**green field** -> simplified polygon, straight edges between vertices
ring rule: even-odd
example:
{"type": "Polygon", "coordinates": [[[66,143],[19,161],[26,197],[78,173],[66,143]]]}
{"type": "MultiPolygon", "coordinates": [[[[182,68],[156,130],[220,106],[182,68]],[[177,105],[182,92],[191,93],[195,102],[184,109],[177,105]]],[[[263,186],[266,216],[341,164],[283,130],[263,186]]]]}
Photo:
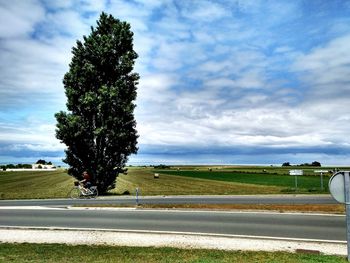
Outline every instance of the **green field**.
{"type": "MultiPolygon", "coordinates": [[[[239,166],[180,166],[169,169],[157,169],[150,167],[129,167],[128,174],[121,174],[117,180],[117,188],[110,191],[108,195],[134,195],[136,187],[140,189],[142,195],[221,195],[250,194],[276,194],[295,193],[294,184],[294,176],[289,176],[289,169],[296,169],[301,167],[261,167],[239,166]],[[160,173],[160,179],[154,179],[154,173],[160,173]]],[[[63,169],[56,171],[34,171],[0,172],[0,199],[43,198],[65,198],[73,185],[74,178],[70,177],[63,169]]],[[[313,168],[307,167],[303,169],[306,176],[298,176],[298,193],[328,193],[328,181],[331,174],[324,175],[324,183],[325,191],[320,191],[320,175],[315,175],[313,168]]]]}
{"type": "Polygon", "coordinates": [[[40,262],[44,263],[57,262],[99,262],[103,263],[112,262],[128,262],[132,263],[145,262],[151,263],[156,262],[194,262],[200,263],[219,262],[262,262],[305,263],[326,263],[347,262],[344,257],[320,255],[301,254],[297,254],[282,252],[257,252],[233,251],[211,250],[189,249],[142,247],[122,247],[100,246],[87,246],[81,245],[77,246],[73,246],[58,244],[5,244],[0,244],[0,262],[12,262],[16,263],[29,262],[40,262]]]}
{"type": "MultiPolygon", "coordinates": [[[[295,188],[295,177],[287,174],[283,175],[277,173],[262,173],[246,171],[228,171],[224,170],[218,171],[188,171],[166,170],[156,170],[155,172],[159,173],[166,174],[196,178],[211,180],[239,183],[272,186],[276,186],[285,187],[286,191],[290,188],[295,188]]],[[[315,191],[320,192],[320,176],[312,175],[307,176],[297,176],[297,184],[300,191],[315,191]]],[[[325,190],[327,192],[329,178],[328,176],[324,176],[324,180],[323,182],[325,190]]]]}

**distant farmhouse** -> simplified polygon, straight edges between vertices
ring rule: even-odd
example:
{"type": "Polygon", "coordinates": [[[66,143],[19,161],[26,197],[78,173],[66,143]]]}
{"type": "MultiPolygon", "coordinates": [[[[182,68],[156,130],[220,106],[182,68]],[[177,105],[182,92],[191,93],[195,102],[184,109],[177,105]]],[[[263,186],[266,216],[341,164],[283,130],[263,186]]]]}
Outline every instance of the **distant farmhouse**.
{"type": "Polygon", "coordinates": [[[34,164],[10,164],[2,165],[0,166],[0,170],[5,171],[32,171],[33,169],[39,171],[48,171],[48,170],[52,171],[57,169],[51,162],[47,162],[44,160],[39,160],[34,164]]]}
{"type": "Polygon", "coordinates": [[[35,163],[37,164],[32,164],[32,169],[55,169],[56,167],[52,164],[48,165],[50,164],[39,164],[35,163]]]}
{"type": "Polygon", "coordinates": [[[45,160],[40,159],[34,164],[32,164],[32,169],[46,169],[46,170],[48,169],[53,170],[57,168],[50,162],[46,162],[45,160]]]}

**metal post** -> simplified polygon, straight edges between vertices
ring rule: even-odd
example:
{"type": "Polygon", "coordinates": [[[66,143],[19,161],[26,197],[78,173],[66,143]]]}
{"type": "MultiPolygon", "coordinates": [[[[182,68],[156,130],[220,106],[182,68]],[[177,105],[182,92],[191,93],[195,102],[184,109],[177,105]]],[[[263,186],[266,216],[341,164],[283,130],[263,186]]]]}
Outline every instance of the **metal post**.
{"type": "Polygon", "coordinates": [[[138,207],[139,203],[138,196],[139,192],[139,188],[136,188],[136,204],[138,207]]]}
{"type": "Polygon", "coordinates": [[[325,190],[324,189],[323,182],[323,172],[320,173],[320,179],[321,177],[320,181],[321,179],[321,191],[325,190]]]}
{"type": "Polygon", "coordinates": [[[346,215],[347,241],[347,258],[349,262],[350,260],[350,243],[349,245],[350,237],[350,190],[350,183],[349,172],[344,172],[344,181],[345,195],[346,211],[346,215]]]}
{"type": "Polygon", "coordinates": [[[297,191],[298,184],[297,183],[297,175],[295,175],[295,191],[297,191]]]}

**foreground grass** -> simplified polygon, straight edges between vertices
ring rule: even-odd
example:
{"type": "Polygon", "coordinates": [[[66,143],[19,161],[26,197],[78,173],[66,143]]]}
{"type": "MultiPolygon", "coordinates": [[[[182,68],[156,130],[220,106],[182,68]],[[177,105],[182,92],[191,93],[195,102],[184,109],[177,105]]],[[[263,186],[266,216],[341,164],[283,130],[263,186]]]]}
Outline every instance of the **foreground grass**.
{"type": "Polygon", "coordinates": [[[247,252],[239,251],[235,252],[229,251],[211,250],[163,248],[122,247],[100,246],[87,246],[81,245],[77,246],[73,246],[58,244],[6,244],[0,244],[0,262],[44,262],[48,263],[53,262],[122,262],[150,262],[224,262],[282,262],[286,263],[305,262],[321,262],[325,263],[346,262],[345,258],[335,256],[300,254],[287,253],[283,252],[247,252]]]}
{"type": "Polygon", "coordinates": [[[56,171],[32,171],[0,172],[0,199],[13,199],[48,198],[56,198],[67,197],[68,191],[72,188],[74,179],[67,174],[64,170],[58,170],[56,171]]]}

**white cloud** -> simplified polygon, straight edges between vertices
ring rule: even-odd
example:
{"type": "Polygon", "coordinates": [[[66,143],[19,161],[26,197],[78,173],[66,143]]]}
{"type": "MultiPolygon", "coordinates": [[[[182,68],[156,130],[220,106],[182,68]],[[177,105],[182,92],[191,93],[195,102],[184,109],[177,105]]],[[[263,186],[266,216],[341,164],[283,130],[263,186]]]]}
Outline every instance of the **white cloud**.
{"type": "Polygon", "coordinates": [[[293,51],[293,48],[286,46],[281,46],[276,48],[275,48],[274,52],[277,53],[284,53],[288,52],[293,51]]]}
{"type": "Polygon", "coordinates": [[[348,49],[350,42],[350,35],[346,35],[335,39],[328,43],[326,46],[314,48],[310,53],[300,57],[296,64],[296,68],[299,70],[322,70],[324,71],[330,68],[343,66],[347,66],[350,60],[350,55],[348,49]]]}
{"type": "MultiPolygon", "coordinates": [[[[88,0],[80,0],[81,4],[80,2],[79,8],[83,9],[84,11],[91,12],[95,12],[99,13],[105,10],[106,6],[107,0],[96,0],[92,1],[88,0]]],[[[66,2],[64,1],[58,1],[61,2],[66,2]]]]}
{"type": "Polygon", "coordinates": [[[252,70],[250,71],[244,72],[242,77],[241,77],[235,81],[235,86],[237,86],[243,88],[260,88],[262,89],[266,87],[267,85],[265,84],[264,77],[262,73],[256,70],[252,70]]]}
{"type": "Polygon", "coordinates": [[[15,143],[17,144],[12,144],[4,149],[1,150],[5,150],[13,152],[29,151],[42,152],[54,152],[61,151],[65,149],[64,145],[60,144],[26,144],[19,144],[15,143]]]}
{"type": "Polygon", "coordinates": [[[207,22],[222,18],[230,15],[230,11],[223,6],[217,3],[209,1],[205,1],[201,0],[203,1],[198,1],[184,2],[182,8],[182,12],[181,12],[184,17],[188,18],[197,22],[198,20],[207,22]]]}
{"type": "MultiPolygon", "coordinates": [[[[152,109],[157,108],[157,103],[163,103],[171,99],[174,95],[171,91],[171,87],[177,84],[177,77],[173,75],[169,74],[154,74],[150,75],[143,75],[138,86],[138,98],[137,100],[140,104],[145,103],[154,103],[152,109]]],[[[147,111],[147,107],[143,110],[147,111]]]]}
{"type": "Polygon", "coordinates": [[[350,44],[350,35],[346,35],[335,39],[331,41],[327,44],[321,47],[317,47],[313,49],[307,54],[299,56],[296,61],[293,69],[300,74],[301,78],[310,88],[310,96],[314,97],[315,99],[321,97],[331,99],[341,99],[350,89],[349,85],[350,81],[350,53],[347,51],[350,44]]]}
{"type": "Polygon", "coordinates": [[[58,35],[65,34],[72,36],[70,37],[82,39],[82,34],[86,35],[90,29],[90,25],[85,23],[83,19],[78,12],[71,10],[64,10],[53,13],[49,13],[46,18],[45,25],[48,34],[56,34],[58,35]]]}
{"type": "MultiPolygon", "coordinates": [[[[69,0],[59,1],[45,0],[41,0],[44,4],[46,6],[50,8],[51,9],[57,10],[58,9],[66,9],[72,7],[74,2],[76,2],[76,0],[69,0]]],[[[99,0],[95,1],[92,2],[98,2],[99,0]]]]}
{"type": "MultiPolygon", "coordinates": [[[[109,12],[114,16],[122,20],[124,20],[128,21],[132,20],[134,21],[139,20],[139,23],[143,23],[146,22],[144,19],[151,15],[153,9],[159,6],[155,4],[148,5],[141,2],[143,1],[138,1],[134,2],[128,1],[125,2],[121,1],[111,1],[108,6],[108,10],[107,11],[109,12]]],[[[152,0],[151,3],[153,3],[152,0]]]]}
{"type": "Polygon", "coordinates": [[[58,141],[55,137],[55,126],[47,124],[44,120],[44,122],[33,121],[35,122],[27,121],[23,121],[21,125],[15,124],[17,125],[2,123],[0,123],[0,145],[9,145],[5,147],[10,151],[30,150],[37,151],[61,151],[66,147],[58,141]]]}
{"type": "Polygon", "coordinates": [[[66,69],[70,57],[69,50],[63,50],[59,47],[46,44],[37,41],[26,39],[15,39],[7,41],[3,41],[0,50],[2,59],[0,63],[1,73],[0,91],[2,95],[0,99],[2,107],[7,107],[11,102],[15,108],[20,100],[22,106],[29,105],[35,101],[41,100],[49,102],[53,99],[63,99],[62,79],[66,69]]]}
{"type": "Polygon", "coordinates": [[[208,61],[200,65],[199,65],[198,69],[201,71],[203,71],[213,73],[219,73],[228,68],[229,66],[231,69],[232,63],[232,62],[228,60],[225,60],[223,61],[218,62],[214,61],[208,61]]]}
{"type": "Polygon", "coordinates": [[[230,88],[234,86],[235,86],[236,82],[233,80],[229,78],[218,78],[216,79],[211,79],[207,81],[204,85],[210,87],[211,89],[226,88],[230,88]]]}
{"type": "Polygon", "coordinates": [[[167,118],[163,115],[164,120],[158,115],[158,119],[152,119],[152,121],[140,126],[141,143],[171,145],[183,146],[190,145],[197,146],[212,145],[224,147],[236,147],[240,146],[255,147],[269,146],[270,147],[313,147],[349,145],[350,139],[341,138],[345,131],[349,127],[343,125],[340,129],[334,127],[344,124],[344,119],[338,119],[331,115],[326,118],[320,119],[318,115],[313,115],[320,105],[305,106],[297,109],[275,105],[275,107],[267,108],[263,106],[253,109],[248,104],[246,109],[227,110],[220,113],[212,114],[210,110],[210,106],[205,103],[199,104],[197,100],[192,101],[187,98],[176,101],[184,105],[177,110],[184,110],[188,113],[184,115],[177,114],[177,119],[167,118]],[[191,114],[195,110],[200,111],[200,114],[191,114]]]}
{"type": "MultiPolygon", "coordinates": [[[[63,92],[62,78],[68,67],[71,57],[70,51],[76,40],[89,33],[89,25],[95,25],[98,13],[103,10],[122,20],[130,22],[134,35],[135,49],[140,56],[136,63],[136,70],[141,76],[138,92],[136,115],[141,145],[160,145],[164,148],[201,146],[210,147],[281,147],[349,146],[350,142],[348,137],[350,109],[338,105],[348,105],[349,78],[350,74],[349,35],[339,36],[342,32],[348,31],[340,17],[338,23],[330,29],[331,34],[318,44],[307,36],[303,36],[302,45],[297,33],[301,29],[290,22],[301,16],[299,4],[270,1],[241,1],[222,3],[211,1],[150,1],[146,0],[126,1],[20,1],[0,3],[0,19],[5,22],[0,24],[0,111],[0,143],[12,143],[12,150],[29,150],[52,151],[64,149],[54,137],[53,113],[64,108],[65,98],[63,92]],[[46,122],[42,116],[51,116],[46,122]],[[337,38],[332,40],[335,33],[337,38]]],[[[307,29],[325,30],[317,25],[307,29]]]]}
{"type": "Polygon", "coordinates": [[[191,54],[192,47],[193,47],[191,43],[185,42],[176,42],[160,41],[155,52],[156,53],[153,60],[151,65],[155,67],[159,70],[164,72],[169,71],[173,71],[180,68],[187,63],[191,62],[196,61],[197,57],[195,56],[197,55],[195,51],[191,54]],[[190,61],[184,59],[184,57],[189,57],[190,61]]]}
{"type": "Polygon", "coordinates": [[[35,24],[43,20],[45,16],[44,9],[40,5],[38,1],[34,0],[23,1],[19,0],[13,1],[0,1],[0,38],[9,38],[23,36],[27,35],[33,32],[35,24]]]}

